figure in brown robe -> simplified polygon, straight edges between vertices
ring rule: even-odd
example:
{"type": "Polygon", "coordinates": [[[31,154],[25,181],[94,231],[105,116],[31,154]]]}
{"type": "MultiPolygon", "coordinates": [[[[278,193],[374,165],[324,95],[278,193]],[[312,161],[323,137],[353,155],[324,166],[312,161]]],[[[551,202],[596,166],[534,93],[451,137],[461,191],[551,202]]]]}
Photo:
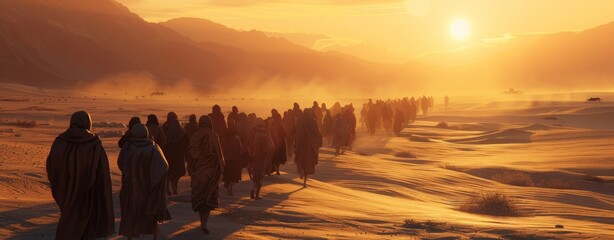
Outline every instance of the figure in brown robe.
{"type": "Polygon", "coordinates": [[[224,187],[226,187],[227,191],[230,196],[233,196],[233,188],[234,184],[241,181],[241,177],[243,165],[243,159],[245,151],[240,137],[238,133],[238,129],[233,119],[229,119],[228,123],[228,127],[224,136],[220,139],[222,148],[224,154],[225,166],[223,175],[224,187]]]}
{"type": "Polygon", "coordinates": [[[279,169],[281,164],[282,165],[287,162],[286,147],[286,133],[282,117],[276,109],[272,109],[272,116],[269,125],[268,130],[272,139],[275,148],[275,152],[273,158],[273,171],[275,171],[277,175],[280,175],[279,169]]]}
{"type": "Polygon", "coordinates": [[[213,130],[219,135],[217,136],[223,136],[225,133],[227,126],[227,124],[224,116],[219,105],[215,105],[212,107],[212,111],[209,115],[212,121],[214,128],[213,130]]]}
{"type": "Polygon", "coordinates": [[[238,120],[239,115],[239,111],[237,106],[233,106],[232,108],[232,112],[229,113],[227,118],[227,122],[231,120],[235,121],[235,123],[237,123],[239,119],[238,120]]]}
{"type": "Polygon", "coordinates": [[[167,161],[169,165],[168,176],[169,187],[168,192],[169,195],[173,194],[178,195],[178,182],[181,177],[185,175],[186,171],[185,162],[186,145],[187,145],[185,129],[180,125],[176,113],[170,112],[167,116],[167,120],[162,127],[166,135],[166,144],[162,148],[167,161]]]}
{"type": "Polygon", "coordinates": [[[346,144],[347,149],[351,151],[353,146],[353,144],[356,138],[356,134],[357,120],[356,116],[354,113],[355,110],[352,104],[351,104],[346,107],[347,111],[345,115],[344,116],[349,126],[349,135],[348,140],[346,144]]]}
{"type": "Polygon", "coordinates": [[[272,167],[272,160],[275,153],[275,147],[272,139],[268,131],[266,130],[264,120],[258,118],[255,125],[253,137],[251,143],[251,161],[249,165],[249,171],[251,174],[253,183],[253,187],[250,194],[250,199],[260,199],[260,192],[265,175],[269,174],[272,167]]]}
{"type": "Polygon", "coordinates": [[[349,125],[345,116],[344,115],[346,110],[343,110],[343,113],[337,114],[334,118],[333,137],[331,146],[335,148],[335,156],[340,154],[344,154],[345,150],[345,147],[349,140],[350,131],[349,129],[349,125]]]}
{"type": "Polygon", "coordinates": [[[405,118],[403,113],[401,110],[397,109],[396,110],[396,111],[394,119],[393,128],[394,134],[398,136],[403,128],[403,123],[405,122],[405,118]]]}
{"type": "Polygon", "coordinates": [[[112,186],[108,159],[100,138],[90,132],[92,123],[89,113],[81,111],[73,114],[71,118],[70,127],[56,138],[52,146],[46,162],[46,168],[53,198],[59,207],[61,213],[57,228],[55,239],[61,240],[66,239],[87,239],[104,238],[114,233],[114,217],[112,197],[112,186]]]}
{"type": "Polygon", "coordinates": [[[224,156],[221,147],[218,135],[213,130],[214,126],[209,116],[204,115],[199,118],[199,127],[194,133],[190,139],[190,143],[188,147],[189,160],[191,181],[192,192],[191,193],[191,202],[193,210],[199,212],[202,230],[205,234],[209,233],[207,225],[211,210],[219,207],[219,183],[224,167],[224,156]]]}
{"type": "Polygon", "coordinates": [[[321,127],[323,118],[323,113],[317,101],[314,101],[313,104],[312,109],[317,122],[319,127],[321,127]]]}
{"type": "Polygon", "coordinates": [[[122,148],[125,143],[130,139],[131,135],[131,129],[134,125],[142,123],[139,117],[132,117],[129,122],[128,127],[128,129],[124,134],[118,141],[118,144],[119,148],[122,148]]]}
{"type": "Polygon", "coordinates": [[[284,129],[286,132],[286,141],[287,159],[292,160],[294,159],[294,154],[295,154],[294,150],[295,138],[294,139],[295,125],[296,119],[294,115],[294,113],[292,109],[288,109],[284,114],[283,119],[284,125],[284,129]]]}
{"type": "Polygon", "coordinates": [[[158,239],[158,222],[166,220],[170,220],[170,215],[167,209],[167,202],[166,191],[167,186],[166,181],[168,166],[167,162],[158,144],[149,139],[147,126],[140,124],[136,124],[132,129],[132,136],[128,142],[122,147],[118,159],[118,166],[122,174],[122,184],[120,192],[121,220],[119,230],[119,234],[125,236],[129,239],[143,235],[154,235],[154,239],[158,239]]]}
{"type": "Polygon", "coordinates": [[[186,132],[186,138],[189,142],[189,140],[193,132],[197,130],[198,128],[197,116],[195,114],[191,114],[189,117],[189,121],[184,126],[184,128],[186,132]]]}
{"type": "Polygon", "coordinates": [[[323,119],[323,123],[321,129],[321,131],[323,138],[327,140],[327,146],[331,145],[332,136],[334,124],[333,118],[331,114],[330,110],[326,110],[326,114],[323,119]]]}
{"type": "Polygon", "coordinates": [[[295,143],[296,151],[295,162],[297,165],[297,170],[303,180],[304,178],[304,187],[307,187],[307,176],[315,173],[315,167],[318,163],[319,148],[322,147],[322,137],[317,125],[315,118],[311,109],[305,109],[305,111],[299,119],[297,119],[295,133],[295,143]]]}
{"type": "Polygon", "coordinates": [[[149,138],[155,142],[158,146],[164,146],[166,142],[166,137],[164,131],[160,125],[157,116],[154,114],[150,114],[149,116],[148,114],[148,119],[146,125],[149,134],[149,138]]]}

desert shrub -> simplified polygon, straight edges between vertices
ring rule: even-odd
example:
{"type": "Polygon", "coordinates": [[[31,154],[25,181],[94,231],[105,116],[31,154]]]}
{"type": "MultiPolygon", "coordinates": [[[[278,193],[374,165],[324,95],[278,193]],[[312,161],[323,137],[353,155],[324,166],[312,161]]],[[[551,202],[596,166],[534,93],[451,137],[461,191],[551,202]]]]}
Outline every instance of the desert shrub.
{"type": "Polygon", "coordinates": [[[436,126],[436,127],[441,128],[448,128],[449,126],[447,122],[439,122],[436,126]]]}
{"type": "Polygon", "coordinates": [[[593,176],[593,175],[588,174],[582,179],[584,180],[593,182],[602,183],[605,181],[601,178],[597,176],[593,176]]]}
{"type": "Polygon", "coordinates": [[[398,152],[394,154],[394,156],[402,158],[416,158],[416,156],[410,152],[408,151],[404,151],[402,152],[398,152]]]}
{"type": "Polygon", "coordinates": [[[459,210],[462,211],[472,213],[485,215],[500,216],[522,216],[520,209],[517,207],[516,203],[503,194],[495,193],[486,193],[478,196],[473,197],[464,204],[459,207],[459,210]]]}
{"type": "Polygon", "coordinates": [[[538,182],[537,186],[540,187],[546,188],[561,189],[575,189],[575,185],[571,182],[560,179],[549,179],[547,180],[542,180],[538,182]]]}
{"type": "Polygon", "coordinates": [[[522,172],[510,171],[505,171],[502,173],[493,175],[491,178],[493,180],[501,183],[518,186],[534,186],[534,183],[530,175],[527,174],[522,172]]]}

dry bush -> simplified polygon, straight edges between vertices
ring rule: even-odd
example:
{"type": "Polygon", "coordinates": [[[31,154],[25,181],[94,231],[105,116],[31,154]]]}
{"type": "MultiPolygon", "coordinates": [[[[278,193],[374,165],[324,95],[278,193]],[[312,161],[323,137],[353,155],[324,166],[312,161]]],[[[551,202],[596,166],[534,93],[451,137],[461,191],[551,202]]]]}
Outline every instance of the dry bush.
{"type": "Polygon", "coordinates": [[[439,122],[436,126],[436,127],[441,128],[448,128],[449,126],[447,122],[439,122]]]}
{"type": "Polygon", "coordinates": [[[416,158],[416,156],[410,152],[408,151],[404,151],[402,152],[398,152],[394,154],[394,156],[402,158],[416,158]]]}
{"type": "Polygon", "coordinates": [[[606,182],[603,179],[597,176],[593,176],[593,175],[588,174],[582,179],[584,180],[594,182],[601,183],[606,182]]]}
{"type": "Polygon", "coordinates": [[[563,189],[576,189],[575,184],[569,181],[567,181],[560,179],[550,179],[546,180],[542,180],[535,186],[544,188],[563,189]]]}
{"type": "Polygon", "coordinates": [[[493,180],[501,183],[518,186],[534,186],[533,180],[532,180],[531,176],[527,174],[522,172],[510,171],[505,171],[502,173],[493,175],[491,178],[493,180]]]}
{"type": "Polygon", "coordinates": [[[459,210],[462,211],[472,213],[485,215],[500,216],[522,216],[520,209],[517,207],[516,203],[503,194],[495,193],[486,193],[469,199],[466,203],[459,207],[459,210]]]}
{"type": "Polygon", "coordinates": [[[14,126],[24,128],[33,128],[37,126],[37,122],[35,121],[26,121],[16,120],[14,121],[0,122],[0,124],[5,125],[14,126]]]}

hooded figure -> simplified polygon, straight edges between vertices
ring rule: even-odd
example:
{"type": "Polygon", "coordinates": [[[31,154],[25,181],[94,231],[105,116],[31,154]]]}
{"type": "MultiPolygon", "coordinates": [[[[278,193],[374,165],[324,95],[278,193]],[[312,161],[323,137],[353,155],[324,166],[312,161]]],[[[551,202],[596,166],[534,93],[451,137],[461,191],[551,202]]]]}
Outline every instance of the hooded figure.
{"type": "MultiPolygon", "coordinates": [[[[324,138],[328,139],[331,137],[333,130],[334,125],[333,118],[332,118],[330,110],[326,110],[326,114],[323,118],[323,123],[321,129],[321,133],[323,137],[324,138]]],[[[330,144],[330,140],[328,140],[329,145],[330,144]]]]}
{"type": "Polygon", "coordinates": [[[284,129],[286,133],[286,150],[287,159],[291,159],[290,160],[294,159],[294,150],[295,138],[294,134],[295,130],[295,125],[296,119],[294,115],[294,113],[292,109],[288,109],[284,114],[283,118],[284,128],[284,129]]]}
{"type": "Polygon", "coordinates": [[[277,110],[273,108],[268,130],[272,139],[275,148],[275,152],[273,158],[273,170],[276,171],[277,175],[280,175],[279,169],[281,164],[285,164],[287,160],[286,147],[286,133],[283,120],[281,116],[277,110]]]}
{"type": "Polygon", "coordinates": [[[313,112],[319,127],[321,127],[323,118],[323,113],[317,101],[314,101],[313,104],[312,108],[311,108],[313,112]]]}
{"type": "Polygon", "coordinates": [[[235,123],[237,123],[239,119],[238,120],[239,115],[239,111],[237,106],[233,106],[232,108],[232,112],[230,113],[229,114],[227,118],[227,122],[231,120],[235,121],[235,123]]]}
{"type": "Polygon", "coordinates": [[[188,164],[191,171],[191,185],[192,189],[191,200],[193,210],[199,212],[202,231],[206,234],[210,233],[207,227],[208,219],[211,211],[219,206],[219,182],[225,166],[223,153],[218,136],[213,130],[214,126],[210,117],[205,115],[200,117],[199,122],[199,127],[191,137],[188,148],[189,160],[188,164]]]}
{"type": "Polygon", "coordinates": [[[150,114],[147,121],[146,125],[149,135],[149,139],[153,140],[157,145],[161,146],[165,145],[166,141],[166,137],[164,131],[160,125],[157,116],[154,114],[150,114]]]}
{"type": "Polygon", "coordinates": [[[224,115],[221,111],[221,109],[219,105],[214,105],[212,108],[212,113],[208,114],[211,119],[214,127],[213,131],[214,130],[218,136],[223,136],[225,133],[227,126],[227,124],[224,115]]]}
{"type": "Polygon", "coordinates": [[[132,129],[132,137],[122,148],[118,158],[118,166],[122,174],[122,184],[120,192],[121,220],[119,230],[119,234],[129,238],[147,234],[157,235],[157,223],[171,218],[167,208],[167,199],[166,195],[167,187],[166,180],[168,165],[164,156],[158,145],[149,138],[148,130],[146,126],[141,124],[136,124],[132,129]]]}
{"type": "Polygon", "coordinates": [[[91,119],[88,113],[81,111],[73,114],[70,123],[70,128],[58,136],[51,147],[49,155],[46,161],[46,168],[53,198],[59,207],[61,213],[57,228],[55,239],[85,239],[104,238],[114,233],[114,218],[110,172],[107,156],[99,137],[91,133],[91,119]]]}
{"type": "Polygon", "coordinates": [[[228,127],[224,136],[220,140],[224,155],[225,165],[223,177],[224,185],[227,189],[229,195],[233,197],[233,188],[234,184],[239,182],[241,179],[243,164],[244,153],[246,152],[242,144],[241,138],[238,133],[238,128],[235,123],[234,119],[229,119],[228,123],[228,127]]]}
{"type": "Polygon", "coordinates": [[[331,146],[335,148],[335,155],[343,154],[345,149],[344,148],[349,140],[350,133],[349,124],[345,116],[345,112],[336,115],[334,118],[333,137],[331,146]]]}
{"type": "Polygon", "coordinates": [[[167,121],[162,125],[163,130],[166,134],[166,143],[163,147],[164,154],[169,165],[168,174],[168,181],[170,186],[168,189],[168,194],[178,194],[178,182],[181,177],[185,175],[186,171],[185,166],[185,155],[187,142],[186,139],[186,131],[180,124],[177,116],[174,112],[170,112],[167,116],[167,121]]]}
{"type": "Polygon", "coordinates": [[[198,127],[197,119],[196,115],[193,114],[189,116],[189,122],[184,125],[184,128],[186,132],[186,139],[189,141],[190,138],[193,133],[198,127]]]}
{"type": "Polygon", "coordinates": [[[315,174],[315,167],[318,163],[319,148],[322,147],[322,137],[315,118],[311,109],[305,109],[304,113],[298,120],[297,118],[295,133],[295,145],[296,151],[295,162],[297,165],[298,172],[303,179],[304,177],[304,187],[307,187],[307,175],[315,174]]]}
{"type": "Polygon", "coordinates": [[[275,147],[270,135],[266,130],[264,120],[258,118],[255,122],[254,134],[251,143],[251,161],[249,165],[249,171],[252,177],[253,185],[250,196],[253,199],[260,199],[259,195],[263,179],[265,175],[269,174],[272,167],[272,161],[275,151],[275,147]]]}
{"type": "Polygon", "coordinates": [[[134,125],[142,123],[139,117],[132,117],[129,122],[128,127],[128,131],[125,132],[123,136],[119,139],[118,144],[119,148],[122,148],[125,143],[130,139],[131,135],[131,130],[134,125]]]}
{"type": "Polygon", "coordinates": [[[393,126],[393,130],[394,134],[399,135],[402,129],[403,129],[403,125],[405,121],[405,119],[404,115],[402,111],[398,109],[396,109],[396,112],[394,118],[393,126]]]}

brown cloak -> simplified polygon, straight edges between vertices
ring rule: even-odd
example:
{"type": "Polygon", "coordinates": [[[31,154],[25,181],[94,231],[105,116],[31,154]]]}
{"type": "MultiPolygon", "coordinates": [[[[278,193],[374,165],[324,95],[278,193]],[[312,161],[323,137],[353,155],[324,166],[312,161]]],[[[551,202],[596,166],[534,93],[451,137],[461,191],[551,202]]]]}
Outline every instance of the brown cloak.
{"type": "Polygon", "coordinates": [[[137,237],[144,234],[155,234],[155,223],[159,221],[171,219],[167,209],[167,199],[166,195],[167,187],[166,180],[168,165],[164,156],[158,145],[148,138],[148,130],[143,124],[136,124],[132,130],[132,138],[125,144],[120,153],[118,159],[118,166],[122,173],[122,186],[120,192],[121,220],[119,234],[129,237],[137,237]]]}
{"type": "Polygon", "coordinates": [[[169,165],[168,178],[172,180],[177,180],[185,175],[186,171],[185,162],[185,157],[187,141],[185,137],[186,133],[185,129],[181,126],[179,122],[174,115],[163,124],[163,130],[166,135],[166,143],[162,148],[165,156],[169,165]]]}
{"type": "Polygon", "coordinates": [[[283,121],[280,115],[276,114],[277,115],[273,116],[270,122],[269,129],[270,137],[272,138],[273,144],[275,148],[275,152],[273,156],[273,163],[278,164],[285,164],[287,160],[286,145],[286,132],[284,128],[283,121]]]}
{"type": "Polygon", "coordinates": [[[333,131],[333,137],[332,141],[331,146],[336,148],[339,147],[346,146],[349,140],[350,134],[349,124],[348,123],[346,119],[343,115],[343,113],[335,116],[333,131]]]}
{"type": "Polygon", "coordinates": [[[251,147],[252,151],[251,154],[252,158],[249,165],[250,173],[254,176],[264,176],[271,172],[272,166],[272,161],[275,151],[275,147],[273,141],[264,126],[264,123],[262,119],[258,119],[256,128],[255,126],[253,137],[251,143],[251,147]]]}
{"type": "Polygon", "coordinates": [[[237,128],[234,124],[234,120],[230,119],[229,122],[229,126],[224,137],[223,136],[221,140],[221,144],[223,151],[225,163],[223,178],[225,184],[230,183],[235,183],[240,181],[242,172],[243,164],[242,158],[245,151],[242,144],[241,139],[237,132],[237,128]]]}
{"type": "Polygon", "coordinates": [[[60,208],[61,213],[56,232],[56,239],[90,239],[106,237],[114,233],[114,219],[111,183],[109,165],[106,153],[98,136],[90,133],[91,125],[91,119],[89,114],[85,112],[76,112],[71,116],[70,128],[55,139],[46,162],[46,168],[53,197],[60,208]]]}
{"type": "Polygon", "coordinates": [[[211,119],[207,116],[201,116],[199,124],[199,129],[194,132],[191,138],[188,148],[189,160],[188,165],[192,172],[190,173],[192,190],[191,201],[193,210],[198,211],[211,210],[217,208],[219,204],[219,183],[224,167],[224,158],[218,136],[212,129],[211,119]]]}
{"type": "Polygon", "coordinates": [[[322,137],[319,131],[317,123],[311,109],[306,109],[304,113],[298,120],[297,118],[295,133],[295,147],[296,151],[295,162],[297,165],[297,169],[299,173],[305,172],[305,174],[315,174],[315,167],[318,163],[318,158],[319,148],[322,147],[322,137]]]}

